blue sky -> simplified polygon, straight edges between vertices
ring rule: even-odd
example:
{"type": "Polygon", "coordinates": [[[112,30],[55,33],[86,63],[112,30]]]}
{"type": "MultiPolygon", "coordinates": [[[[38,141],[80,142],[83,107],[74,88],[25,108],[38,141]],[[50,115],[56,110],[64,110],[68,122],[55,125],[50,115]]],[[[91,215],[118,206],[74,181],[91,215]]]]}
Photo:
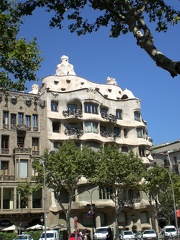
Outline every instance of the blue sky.
{"type": "MultiPolygon", "coordinates": [[[[180,88],[180,76],[172,78],[168,72],[157,67],[147,54],[141,48],[136,45],[136,41],[131,34],[123,35],[116,39],[109,38],[109,32],[107,28],[103,28],[98,32],[79,37],[75,33],[71,34],[67,28],[67,21],[64,22],[65,26],[62,30],[55,28],[50,30],[49,23],[50,16],[41,9],[34,11],[32,16],[26,17],[21,29],[19,36],[24,37],[29,40],[36,36],[38,41],[39,46],[45,59],[42,64],[41,69],[37,72],[37,76],[41,79],[46,76],[55,74],[57,64],[59,64],[61,55],[68,55],[70,63],[74,65],[74,69],[77,75],[93,82],[105,84],[108,76],[115,78],[122,89],[130,89],[136,97],[140,98],[141,102],[141,107],[143,119],[147,121],[148,132],[153,141],[154,145],[162,143],[175,141],[180,139],[180,112],[179,108],[180,88]]],[[[179,25],[171,27],[167,33],[154,33],[154,39],[156,47],[170,58],[176,60],[180,60],[180,46],[179,48],[180,36],[179,25]]],[[[31,90],[31,84],[28,83],[28,89],[31,90]]],[[[37,82],[40,86],[41,81],[37,82]]]]}

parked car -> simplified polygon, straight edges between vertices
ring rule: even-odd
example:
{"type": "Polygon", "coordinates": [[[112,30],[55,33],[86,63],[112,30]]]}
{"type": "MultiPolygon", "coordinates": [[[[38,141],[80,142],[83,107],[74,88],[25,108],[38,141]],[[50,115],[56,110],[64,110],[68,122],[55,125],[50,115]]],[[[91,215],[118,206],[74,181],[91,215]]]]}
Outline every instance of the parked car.
{"type": "Polygon", "coordinates": [[[94,234],[94,239],[97,240],[105,240],[107,236],[108,232],[108,229],[111,228],[111,231],[114,237],[114,228],[109,226],[105,226],[103,227],[97,227],[94,234]]]}
{"type": "MultiPolygon", "coordinates": [[[[68,240],[76,240],[76,236],[75,233],[71,233],[68,237],[68,240]]],[[[78,232],[77,236],[77,240],[81,240],[80,234],[78,232]]]]}
{"type": "Polygon", "coordinates": [[[16,236],[13,240],[33,240],[32,236],[29,234],[24,234],[16,236]]]}
{"type": "Polygon", "coordinates": [[[130,239],[134,239],[135,238],[133,232],[130,230],[121,230],[120,233],[120,239],[122,240],[127,239],[125,240],[130,239]]]}
{"type": "Polygon", "coordinates": [[[135,233],[134,234],[134,239],[136,240],[140,240],[142,236],[142,232],[140,231],[135,233]]]}
{"type": "Polygon", "coordinates": [[[40,240],[46,240],[44,239],[49,240],[59,240],[59,234],[58,230],[47,230],[46,232],[44,231],[41,235],[39,239],[40,240]],[[46,237],[45,235],[46,233],[46,237]]]}
{"type": "Polygon", "coordinates": [[[141,237],[143,240],[148,239],[157,239],[158,236],[157,235],[156,231],[152,229],[147,229],[149,230],[144,230],[142,233],[141,237]]]}
{"type": "Polygon", "coordinates": [[[172,237],[177,237],[178,233],[178,232],[175,226],[171,225],[166,225],[168,226],[164,226],[164,228],[162,230],[161,235],[162,235],[167,238],[172,237]]]}

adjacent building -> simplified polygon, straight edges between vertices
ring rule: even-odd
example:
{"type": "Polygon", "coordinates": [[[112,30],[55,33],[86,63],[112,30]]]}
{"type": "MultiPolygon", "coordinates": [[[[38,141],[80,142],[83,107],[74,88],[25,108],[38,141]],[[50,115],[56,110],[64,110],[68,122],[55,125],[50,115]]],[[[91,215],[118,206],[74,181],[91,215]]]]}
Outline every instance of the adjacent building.
{"type": "Polygon", "coordinates": [[[180,140],[179,140],[168,143],[164,143],[152,146],[151,151],[152,157],[153,155],[154,160],[157,164],[169,169],[171,171],[177,174],[179,174],[179,170],[180,170],[179,166],[180,160],[180,140]]]}
{"type": "MultiPolygon", "coordinates": [[[[46,147],[51,151],[55,151],[62,142],[70,139],[74,139],[77,145],[81,146],[85,143],[95,150],[97,150],[103,145],[116,143],[119,147],[119,151],[126,152],[131,150],[140,157],[147,166],[153,159],[150,152],[152,141],[148,134],[146,121],[142,118],[140,99],[134,96],[132,92],[127,89],[123,90],[117,83],[116,79],[109,77],[107,79],[106,84],[98,84],[77,76],[72,65],[67,56],[61,56],[61,62],[57,66],[55,75],[43,78],[41,88],[37,89],[37,85],[33,85],[33,89],[31,93],[14,92],[1,93],[1,125],[0,129],[1,139],[0,164],[1,168],[1,175],[0,179],[1,183],[0,192],[1,205],[0,212],[0,223],[11,221],[16,224],[20,224],[24,226],[29,226],[33,223],[40,223],[43,216],[43,190],[32,194],[26,206],[20,204],[21,199],[16,190],[18,182],[23,180],[25,181],[37,173],[33,172],[31,164],[33,157],[39,157],[46,147]]],[[[87,180],[83,178],[79,183],[79,187],[72,206],[71,226],[73,232],[74,220],[74,216],[78,217],[79,229],[88,228],[93,231],[94,227],[109,225],[113,226],[115,217],[114,204],[107,192],[94,186],[89,186],[87,180]],[[94,213],[93,218],[88,218],[87,213],[93,205],[94,213]]],[[[127,189],[123,196],[124,204],[124,209],[120,215],[119,221],[119,228],[131,228],[136,224],[138,231],[147,228],[156,228],[156,222],[154,221],[153,210],[145,194],[141,192],[135,192],[131,189],[127,189]]],[[[58,224],[65,227],[65,215],[55,199],[53,191],[48,188],[47,195],[47,226],[52,227],[58,224]]],[[[68,196],[64,192],[64,206],[66,206],[68,196]]]]}
{"type": "Polygon", "coordinates": [[[32,170],[32,159],[40,156],[42,152],[46,147],[47,132],[46,120],[45,122],[47,112],[46,109],[45,101],[41,99],[38,93],[37,85],[33,85],[32,93],[14,92],[5,92],[7,93],[0,92],[0,107],[1,111],[0,116],[0,147],[1,145],[0,154],[0,227],[3,228],[12,224],[15,223],[22,226],[24,221],[29,224],[34,221],[36,222],[42,212],[42,191],[34,192],[27,203],[23,201],[23,196],[20,196],[17,191],[17,186],[19,182],[29,180],[30,180],[32,176],[38,175],[32,170]]]}

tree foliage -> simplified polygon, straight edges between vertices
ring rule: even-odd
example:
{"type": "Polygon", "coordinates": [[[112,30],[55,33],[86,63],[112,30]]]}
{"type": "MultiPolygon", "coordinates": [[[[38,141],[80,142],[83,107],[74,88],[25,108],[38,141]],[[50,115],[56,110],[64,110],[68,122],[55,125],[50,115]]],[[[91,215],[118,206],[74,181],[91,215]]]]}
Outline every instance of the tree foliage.
{"type": "Polygon", "coordinates": [[[20,199],[22,203],[21,204],[20,203],[21,207],[25,208],[28,204],[29,198],[32,194],[34,190],[35,191],[38,190],[40,186],[36,184],[32,185],[30,181],[27,181],[23,182],[19,182],[17,188],[17,194],[21,195],[20,196],[20,199]]]}
{"type": "Polygon", "coordinates": [[[76,32],[79,36],[88,33],[99,30],[102,27],[108,27],[109,31],[110,31],[109,36],[115,38],[119,37],[121,34],[132,33],[136,40],[138,46],[145,50],[147,54],[151,57],[158,67],[160,67],[166,70],[174,77],[180,74],[180,61],[174,61],[167,57],[156,48],[151,30],[148,24],[155,22],[155,30],[159,32],[162,31],[166,32],[170,25],[174,25],[178,23],[180,19],[180,11],[174,9],[173,6],[177,0],[170,1],[158,0],[75,0],[77,1],[67,0],[58,1],[52,0],[27,0],[20,3],[21,14],[26,15],[31,14],[36,7],[45,7],[48,12],[53,12],[54,14],[50,22],[50,27],[57,27],[61,29],[63,25],[63,20],[67,18],[69,21],[69,28],[71,32],[76,32]],[[93,14],[85,14],[90,12],[93,14]]]}
{"type": "MultiPolygon", "coordinates": [[[[64,142],[60,148],[54,153],[49,153],[47,149],[41,158],[45,162],[46,175],[46,179],[47,187],[53,190],[56,198],[59,204],[66,215],[67,229],[70,234],[70,220],[69,222],[71,211],[71,205],[77,189],[79,181],[82,176],[89,177],[95,170],[96,162],[95,164],[96,155],[91,149],[84,145],[81,150],[74,142],[70,140],[64,142]],[[68,209],[65,208],[62,199],[62,193],[65,189],[68,194],[68,209]]],[[[37,170],[39,174],[38,181],[43,183],[43,165],[37,160],[33,163],[33,167],[37,170]]]]}
{"type": "MultiPolygon", "coordinates": [[[[115,203],[116,219],[116,235],[119,236],[118,231],[118,218],[120,213],[123,209],[125,204],[126,199],[121,197],[125,189],[137,190],[141,190],[141,181],[144,174],[145,169],[142,161],[131,152],[127,153],[123,153],[119,151],[119,149],[115,146],[109,145],[99,151],[98,163],[95,175],[89,179],[90,181],[98,185],[103,188],[107,188],[111,189],[111,193],[112,199],[115,203]]],[[[133,198],[132,201],[133,203],[133,198]]]]}
{"type": "Polygon", "coordinates": [[[27,88],[25,86],[27,80],[31,81],[37,81],[36,72],[40,67],[40,64],[42,60],[39,49],[37,45],[37,41],[35,37],[32,41],[27,42],[26,39],[18,39],[18,35],[21,22],[20,12],[18,6],[15,2],[7,0],[1,0],[0,3],[0,64],[0,88],[4,90],[16,90],[21,91],[27,88]]]}
{"type": "Polygon", "coordinates": [[[163,218],[166,219],[167,224],[173,220],[174,222],[174,202],[172,201],[175,201],[176,207],[180,206],[179,193],[180,195],[180,178],[177,174],[169,172],[169,174],[168,175],[168,170],[161,167],[156,166],[148,169],[145,179],[146,179],[144,187],[144,191],[149,195],[149,199],[155,202],[155,212],[157,219],[163,218]],[[174,193],[174,200],[173,197],[173,191],[174,193]]]}

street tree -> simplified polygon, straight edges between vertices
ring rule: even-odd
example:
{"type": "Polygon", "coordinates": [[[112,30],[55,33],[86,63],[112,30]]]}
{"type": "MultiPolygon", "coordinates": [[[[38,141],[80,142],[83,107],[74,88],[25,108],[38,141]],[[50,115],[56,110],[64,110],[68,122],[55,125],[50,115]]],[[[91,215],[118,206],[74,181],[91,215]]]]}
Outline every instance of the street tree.
{"type": "Polygon", "coordinates": [[[36,38],[28,42],[23,38],[18,40],[18,34],[20,29],[21,19],[19,10],[18,6],[15,2],[7,0],[1,0],[0,3],[0,89],[5,91],[8,90],[14,90],[21,91],[26,89],[26,81],[37,81],[36,72],[40,67],[40,64],[43,59],[40,55],[40,51],[37,42],[36,38]]]}
{"type": "MultiPolygon", "coordinates": [[[[45,151],[41,158],[45,165],[46,179],[47,187],[53,190],[55,197],[66,216],[67,231],[70,235],[70,225],[71,209],[73,200],[77,191],[79,181],[81,178],[83,176],[87,178],[95,171],[96,164],[95,161],[96,157],[96,153],[92,150],[86,146],[83,146],[81,150],[75,143],[74,141],[69,140],[63,142],[61,147],[59,147],[58,151],[52,152],[45,151]],[[68,202],[67,210],[65,207],[62,196],[66,191],[68,202]]],[[[40,161],[38,159],[34,161],[33,166],[38,172],[38,182],[43,183],[43,167],[40,161]]]]}
{"type": "Polygon", "coordinates": [[[28,206],[29,197],[31,196],[33,192],[37,191],[40,187],[40,185],[36,184],[32,184],[31,182],[27,180],[28,181],[23,181],[18,183],[17,190],[18,197],[19,203],[19,207],[22,208],[26,208],[24,207],[28,206]]]}
{"type": "Polygon", "coordinates": [[[60,1],[50,0],[46,1],[42,0],[28,0],[20,2],[21,14],[26,15],[31,14],[36,7],[45,7],[48,12],[52,12],[53,16],[50,22],[50,27],[57,27],[61,29],[63,25],[63,20],[67,18],[69,22],[69,28],[71,32],[76,32],[79,36],[88,33],[99,30],[102,27],[107,27],[109,31],[109,37],[116,38],[123,34],[132,33],[136,41],[137,45],[145,51],[150,56],[157,66],[168,71],[173,78],[179,74],[180,74],[180,61],[175,61],[166,56],[155,46],[152,31],[150,28],[150,24],[153,28],[155,25],[155,30],[159,32],[162,31],[166,32],[170,26],[178,23],[180,19],[180,11],[175,9],[175,6],[178,5],[178,0],[169,1],[165,0],[82,0],[75,0],[77,1],[65,0],[60,1]]]}
{"type": "MultiPolygon", "coordinates": [[[[141,188],[141,181],[144,174],[145,169],[142,161],[131,152],[125,153],[120,152],[117,146],[108,145],[103,148],[98,152],[99,156],[96,170],[95,175],[88,180],[105,189],[109,189],[112,199],[115,203],[115,210],[116,220],[115,218],[116,226],[116,236],[119,236],[118,224],[118,220],[120,213],[123,209],[125,205],[126,201],[124,195],[124,191],[128,189],[133,190],[138,194],[141,188]]],[[[133,206],[135,199],[136,198],[132,198],[130,204],[133,206]]]]}
{"type": "Polygon", "coordinates": [[[164,169],[163,167],[154,166],[156,167],[150,167],[146,173],[144,184],[144,190],[147,194],[151,205],[154,206],[154,211],[157,221],[160,219],[165,219],[166,223],[175,222],[174,206],[175,203],[176,205],[175,207],[180,206],[180,201],[179,197],[180,191],[180,177],[176,174],[171,172],[167,173],[168,169],[164,169]],[[173,197],[173,191],[174,193],[174,200],[173,197]]]}

